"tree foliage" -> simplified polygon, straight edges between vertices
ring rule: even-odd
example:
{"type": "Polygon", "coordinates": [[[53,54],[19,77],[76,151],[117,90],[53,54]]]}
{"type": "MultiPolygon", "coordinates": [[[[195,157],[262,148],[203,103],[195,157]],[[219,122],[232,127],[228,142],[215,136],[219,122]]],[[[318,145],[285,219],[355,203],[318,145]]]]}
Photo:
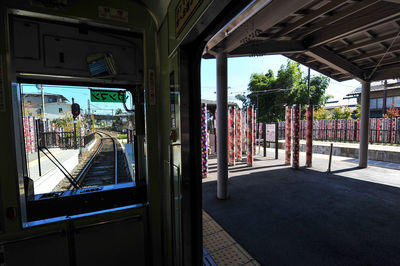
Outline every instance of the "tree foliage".
{"type": "Polygon", "coordinates": [[[394,108],[394,107],[393,103],[392,103],[390,108],[388,109],[386,115],[385,113],[384,118],[394,118],[399,117],[399,110],[398,108],[394,108]]]}
{"type": "MultiPolygon", "coordinates": [[[[250,93],[245,100],[240,96],[235,97],[247,105],[255,105],[259,108],[258,112],[259,116],[258,119],[263,122],[278,121],[283,121],[285,117],[285,106],[296,104],[306,105],[308,102],[308,95],[307,76],[303,75],[298,63],[288,60],[287,64],[281,66],[276,76],[271,69],[265,74],[259,74],[255,73],[251,75],[250,81],[248,87],[250,93]]],[[[330,96],[326,96],[325,92],[329,84],[329,78],[324,76],[319,75],[317,76],[312,76],[310,82],[310,100],[311,104],[318,108],[326,103],[330,96]]]]}
{"type": "Polygon", "coordinates": [[[325,107],[321,107],[317,109],[314,112],[314,120],[320,120],[329,119],[331,114],[325,107]]]}
{"type": "Polygon", "coordinates": [[[331,119],[350,119],[353,112],[348,106],[344,106],[346,107],[335,107],[332,111],[331,115],[331,119]]]}
{"type": "MultiPolygon", "coordinates": [[[[55,124],[55,127],[60,127],[64,128],[64,131],[67,132],[73,132],[74,127],[73,124],[73,118],[71,113],[70,112],[64,113],[66,112],[61,112],[65,115],[63,117],[57,118],[52,120],[51,122],[55,124]]],[[[78,128],[83,126],[84,124],[84,122],[83,122],[78,119],[77,121],[77,125],[76,125],[78,128]]]]}

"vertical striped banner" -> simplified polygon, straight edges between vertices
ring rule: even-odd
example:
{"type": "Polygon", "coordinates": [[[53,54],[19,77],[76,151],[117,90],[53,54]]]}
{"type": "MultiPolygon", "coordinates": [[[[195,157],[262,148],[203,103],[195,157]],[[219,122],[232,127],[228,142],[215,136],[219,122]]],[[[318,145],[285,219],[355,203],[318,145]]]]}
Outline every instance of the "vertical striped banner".
{"type": "Polygon", "coordinates": [[[291,113],[292,111],[290,106],[286,107],[286,112],[285,123],[286,121],[285,130],[285,164],[290,164],[291,152],[291,113]]]}
{"type": "Polygon", "coordinates": [[[201,113],[201,142],[202,162],[202,177],[207,177],[208,173],[208,156],[207,137],[207,106],[206,104],[202,104],[201,113]]]}
{"type": "Polygon", "coordinates": [[[391,121],[392,119],[391,124],[391,143],[396,143],[396,118],[392,118],[391,121]]]}
{"type": "Polygon", "coordinates": [[[258,154],[261,154],[261,142],[263,130],[263,123],[259,122],[258,125],[258,140],[259,138],[258,147],[258,154]]]}
{"type": "Polygon", "coordinates": [[[241,117],[242,113],[241,109],[237,109],[239,110],[236,110],[236,161],[239,161],[239,163],[242,159],[242,127],[241,123],[242,121],[241,117]]]}
{"type": "Polygon", "coordinates": [[[35,121],[34,117],[30,116],[29,118],[29,122],[30,140],[30,147],[31,152],[35,152],[37,151],[36,136],[35,125],[35,121]]]}
{"type": "Polygon", "coordinates": [[[313,107],[310,105],[307,106],[306,121],[306,126],[307,124],[306,131],[306,166],[308,167],[312,167],[312,153],[313,127],[313,107]]]}
{"type": "Polygon", "coordinates": [[[228,164],[232,166],[235,165],[235,108],[233,107],[229,107],[228,114],[228,140],[228,164]]]}
{"type": "Polygon", "coordinates": [[[242,129],[242,145],[241,150],[242,148],[242,153],[245,152],[247,152],[247,112],[246,110],[242,110],[242,117],[241,121],[242,129]]]}
{"type": "Polygon", "coordinates": [[[256,114],[256,110],[253,105],[252,109],[253,111],[253,122],[252,126],[253,130],[253,155],[257,154],[256,153],[256,141],[257,135],[256,137],[257,130],[257,126],[256,128],[257,122],[256,124],[257,119],[256,114]]]}
{"type": "Polygon", "coordinates": [[[299,167],[299,161],[300,141],[299,131],[300,127],[300,107],[298,104],[294,105],[292,110],[293,112],[293,154],[292,167],[296,169],[300,168],[299,167]]]}
{"type": "Polygon", "coordinates": [[[247,165],[249,166],[253,166],[253,116],[253,107],[251,106],[250,105],[247,109],[247,165]]]}
{"type": "Polygon", "coordinates": [[[80,127],[79,129],[80,139],[80,146],[83,147],[85,146],[84,140],[85,132],[84,127],[80,127]]]}

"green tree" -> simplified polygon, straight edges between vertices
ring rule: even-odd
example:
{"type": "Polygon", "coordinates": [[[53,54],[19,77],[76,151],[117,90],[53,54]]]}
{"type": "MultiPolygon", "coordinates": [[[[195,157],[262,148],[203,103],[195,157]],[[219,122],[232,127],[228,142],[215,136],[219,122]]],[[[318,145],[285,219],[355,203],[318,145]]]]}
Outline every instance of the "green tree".
{"type": "Polygon", "coordinates": [[[354,115],[356,119],[360,119],[361,115],[361,106],[362,105],[358,104],[356,106],[355,112],[354,110],[354,115]]]}
{"type": "Polygon", "coordinates": [[[245,95],[239,94],[238,93],[235,97],[236,99],[241,101],[242,103],[242,107],[245,108],[248,106],[248,99],[245,95]]]}
{"type": "Polygon", "coordinates": [[[314,119],[316,120],[320,120],[329,119],[331,115],[331,114],[325,107],[321,107],[317,109],[314,112],[314,119]]]}
{"type": "MultiPolygon", "coordinates": [[[[304,76],[298,63],[288,60],[287,65],[282,65],[275,78],[274,72],[270,70],[265,74],[252,74],[250,78],[248,89],[250,93],[248,96],[248,105],[258,105],[258,120],[265,122],[276,121],[282,121],[285,117],[285,106],[296,104],[306,105],[308,102],[308,95],[307,76],[304,76]]],[[[329,84],[329,78],[319,75],[311,77],[310,84],[310,101],[312,105],[317,108],[325,104],[330,96],[326,96],[325,92],[329,84]]]]}
{"type": "Polygon", "coordinates": [[[122,114],[123,113],[122,109],[118,108],[118,110],[117,108],[115,114],[118,115],[122,114]]]}
{"type": "Polygon", "coordinates": [[[332,110],[332,114],[331,115],[332,119],[350,119],[353,112],[348,106],[344,106],[346,107],[336,107],[332,110]]]}

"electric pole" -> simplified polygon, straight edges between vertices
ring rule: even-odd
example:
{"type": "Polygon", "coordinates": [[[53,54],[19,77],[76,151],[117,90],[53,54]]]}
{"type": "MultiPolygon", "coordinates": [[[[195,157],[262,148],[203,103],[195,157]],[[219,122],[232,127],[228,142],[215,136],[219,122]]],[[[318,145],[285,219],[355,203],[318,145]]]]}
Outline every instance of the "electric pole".
{"type": "Polygon", "coordinates": [[[45,111],[44,96],[44,89],[43,84],[37,84],[36,87],[41,90],[41,95],[42,107],[41,111],[42,119],[45,119],[45,111]]]}
{"type": "MultiPolygon", "coordinates": [[[[77,141],[76,126],[77,120],[76,122],[76,117],[74,113],[74,110],[72,110],[73,114],[73,118],[74,132],[74,148],[77,149],[77,141]]],[[[72,98],[72,105],[73,107],[75,103],[74,102],[74,98],[72,98]]]]}

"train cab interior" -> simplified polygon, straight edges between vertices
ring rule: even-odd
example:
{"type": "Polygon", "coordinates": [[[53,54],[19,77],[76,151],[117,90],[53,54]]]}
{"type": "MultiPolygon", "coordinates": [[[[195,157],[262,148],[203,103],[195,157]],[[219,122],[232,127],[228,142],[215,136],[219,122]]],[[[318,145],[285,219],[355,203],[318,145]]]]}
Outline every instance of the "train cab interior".
{"type": "MultiPolygon", "coordinates": [[[[225,62],[225,68],[217,74],[225,79],[220,83],[226,87],[226,57],[268,54],[283,54],[339,81],[355,78],[363,83],[362,109],[367,113],[370,81],[399,77],[398,53],[391,52],[391,58],[379,61],[377,57],[387,53],[392,46],[386,42],[398,37],[398,19],[400,8],[397,0],[379,1],[324,1],[308,0],[294,1],[242,0],[102,0],[92,1],[70,0],[1,0],[0,7],[0,118],[2,125],[0,132],[1,157],[0,164],[0,265],[203,265],[202,216],[201,132],[201,102],[200,67],[202,58],[216,58],[225,62]],[[46,170],[46,165],[55,169],[53,175],[46,170]],[[358,14],[360,20],[351,20],[353,14],[358,14]],[[369,48],[357,53],[361,45],[369,48]],[[367,31],[373,27],[377,36],[367,31]],[[351,40],[345,37],[352,34],[356,37],[351,40]]],[[[363,144],[361,154],[368,153],[367,116],[363,115],[363,144]]]]}
{"type": "Polygon", "coordinates": [[[201,188],[198,133],[200,115],[195,110],[200,104],[199,69],[204,41],[199,42],[199,37],[204,39],[210,23],[229,2],[197,1],[195,5],[185,1],[31,1],[20,0],[1,2],[0,87],[1,117],[4,127],[1,133],[2,153],[0,187],[0,265],[202,265],[201,188]],[[106,125],[111,111],[111,116],[119,115],[130,123],[122,132],[130,135],[134,161],[129,163],[123,158],[109,168],[104,158],[99,163],[99,170],[90,176],[104,181],[108,168],[130,175],[129,180],[102,183],[96,179],[86,186],[68,169],[68,163],[79,150],[79,161],[89,141],[102,141],[105,147],[109,138],[99,129],[94,134],[95,120],[106,125]],[[46,162],[60,172],[64,187],[51,185],[44,188],[46,162]],[[66,121],[81,129],[82,116],[93,124],[93,128],[83,126],[77,140],[76,129],[68,129],[61,124],[66,121]],[[49,122],[52,108],[65,116],[49,122]],[[49,148],[52,144],[59,148],[49,148]],[[39,118],[32,121],[36,114],[39,118]]]}
{"type": "Polygon", "coordinates": [[[206,42],[251,1],[216,1],[147,1],[125,0],[112,1],[42,0],[5,0],[0,3],[0,113],[3,129],[0,134],[2,150],[0,166],[0,265],[199,265],[203,263],[202,233],[200,135],[200,62],[206,42]],[[79,179],[67,165],[73,159],[80,163],[92,142],[104,147],[111,145],[110,139],[114,139],[115,158],[119,158],[115,144],[125,148],[131,143],[132,159],[123,158],[110,167],[103,157],[91,165],[98,165],[97,172],[89,174],[95,179],[88,183],[79,179]],[[128,135],[128,143],[120,142],[101,128],[112,129],[119,126],[108,121],[110,114],[122,121],[118,130],[128,135]],[[130,177],[124,181],[117,181],[117,171],[126,173],[130,177]],[[60,174],[48,174],[46,163],[60,174]],[[115,169],[115,182],[105,177],[115,169]]]}

